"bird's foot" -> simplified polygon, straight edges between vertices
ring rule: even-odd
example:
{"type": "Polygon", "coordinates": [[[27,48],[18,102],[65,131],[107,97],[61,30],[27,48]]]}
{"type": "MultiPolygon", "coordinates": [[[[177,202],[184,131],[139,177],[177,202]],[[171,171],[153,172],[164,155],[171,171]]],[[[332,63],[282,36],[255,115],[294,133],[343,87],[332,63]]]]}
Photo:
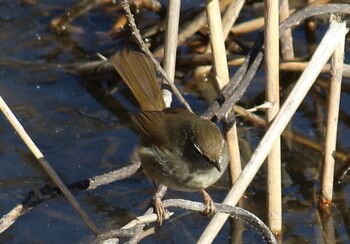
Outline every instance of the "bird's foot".
{"type": "Polygon", "coordinates": [[[157,221],[158,221],[161,226],[162,224],[162,222],[165,218],[165,211],[161,198],[158,193],[155,193],[153,197],[154,209],[157,216],[157,221]]]}
{"type": "Polygon", "coordinates": [[[202,213],[207,216],[210,215],[212,215],[215,211],[214,201],[212,199],[208,193],[204,190],[201,191],[202,194],[205,206],[205,210],[202,213]]]}

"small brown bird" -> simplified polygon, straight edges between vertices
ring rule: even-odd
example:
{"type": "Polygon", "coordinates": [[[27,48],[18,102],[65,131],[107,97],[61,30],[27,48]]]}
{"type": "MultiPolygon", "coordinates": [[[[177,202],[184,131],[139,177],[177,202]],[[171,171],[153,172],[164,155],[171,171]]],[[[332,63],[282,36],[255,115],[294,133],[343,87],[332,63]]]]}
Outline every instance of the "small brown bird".
{"type": "MultiPolygon", "coordinates": [[[[141,53],[125,49],[113,56],[111,60],[114,66],[130,89],[141,107],[142,112],[130,115],[133,124],[140,135],[141,143],[139,149],[139,153],[142,165],[147,175],[153,180],[175,190],[191,192],[196,191],[201,191],[206,205],[205,214],[210,214],[214,208],[213,202],[209,195],[204,189],[212,185],[221,177],[227,166],[229,160],[227,146],[223,138],[220,130],[213,122],[204,119],[186,110],[178,108],[166,108],[159,85],[158,85],[155,71],[152,63],[148,57],[141,53]]],[[[164,210],[160,200],[155,197],[155,208],[159,221],[162,221],[164,217],[164,210]]]]}

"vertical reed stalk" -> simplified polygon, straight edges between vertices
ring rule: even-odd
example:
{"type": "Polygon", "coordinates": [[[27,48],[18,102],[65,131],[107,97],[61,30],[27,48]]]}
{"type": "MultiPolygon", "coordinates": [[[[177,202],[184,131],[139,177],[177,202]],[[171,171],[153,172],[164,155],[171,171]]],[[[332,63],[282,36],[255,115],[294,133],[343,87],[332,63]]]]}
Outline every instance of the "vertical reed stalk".
{"type": "MultiPolygon", "coordinates": [[[[245,2],[245,0],[238,0],[236,1],[231,1],[222,17],[223,42],[224,41],[225,41],[229,33],[231,28],[237,19],[240,12],[245,2]]],[[[195,69],[194,75],[195,79],[200,80],[201,80],[207,76],[210,72],[212,68],[212,65],[207,65],[205,66],[200,66],[195,69]]],[[[203,96],[205,97],[207,101],[212,102],[217,97],[217,93],[215,91],[211,92],[204,92],[203,96]]],[[[207,54],[211,53],[211,49],[210,44],[208,44],[205,50],[206,55],[207,54]]],[[[228,1],[221,1],[220,3],[220,7],[222,10],[225,6],[226,8],[226,3],[224,3],[228,1]]],[[[233,182],[236,178],[237,177],[232,177],[233,182]]],[[[241,168],[241,166],[237,164],[236,168],[237,167],[241,168]]]]}
{"type": "MultiPolygon", "coordinates": [[[[293,45],[292,32],[290,28],[283,33],[281,33],[280,37],[281,53],[281,57],[283,61],[289,60],[293,60],[294,58],[294,50],[293,45]]],[[[285,19],[289,17],[290,13],[289,5],[289,1],[287,0],[283,0],[280,11],[280,22],[284,21],[285,19]]],[[[292,140],[288,138],[284,138],[284,140],[287,146],[292,150],[293,145],[292,140]]],[[[293,122],[289,123],[285,129],[285,131],[286,131],[292,132],[292,123],[293,122]]],[[[284,93],[288,92],[289,90],[288,88],[284,93]]]]}
{"type": "Polygon", "coordinates": [[[221,14],[218,0],[205,0],[206,6],[210,36],[210,40],[213,57],[215,71],[218,78],[218,84],[220,88],[229,82],[229,74],[226,56],[226,50],[223,37],[222,23],[221,18],[221,14]]]}
{"type": "MultiPolygon", "coordinates": [[[[290,60],[294,59],[294,52],[292,34],[291,29],[287,29],[281,36],[281,51],[282,59],[285,60],[290,60]]],[[[281,22],[286,19],[290,15],[289,6],[288,0],[283,0],[281,7],[280,14],[280,22],[281,22]]]]}
{"type": "Polygon", "coordinates": [[[339,108],[341,93],[341,85],[343,69],[344,55],[344,48],[345,38],[341,38],[341,40],[334,52],[331,62],[331,79],[329,87],[328,107],[328,111],[326,124],[325,139],[324,144],[323,167],[321,183],[321,192],[319,204],[321,209],[327,212],[330,210],[331,206],[333,189],[334,169],[335,160],[334,159],[334,153],[336,149],[337,130],[338,122],[339,108]]]}
{"type": "MultiPolygon", "coordinates": [[[[164,61],[163,66],[165,71],[170,79],[174,81],[175,71],[176,58],[177,42],[178,34],[179,20],[180,14],[181,0],[170,0],[168,5],[167,16],[165,39],[164,61]]],[[[166,86],[164,81],[163,83],[162,90],[164,100],[167,107],[170,107],[172,100],[172,95],[170,87],[166,86]]]]}
{"type": "MultiPolygon", "coordinates": [[[[268,123],[272,122],[279,109],[279,29],[279,20],[278,1],[270,0],[265,0],[265,27],[264,32],[265,42],[265,71],[266,100],[273,105],[267,110],[266,117],[268,123]]],[[[278,137],[275,141],[273,146],[267,158],[267,200],[268,226],[274,234],[278,236],[281,232],[282,228],[281,191],[281,159],[280,138],[278,137]]]]}
{"type": "MultiPolygon", "coordinates": [[[[208,19],[209,28],[210,34],[210,38],[211,48],[214,59],[214,64],[215,72],[218,78],[218,85],[220,89],[229,82],[229,74],[227,61],[226,56],[226,51],[223,33],[220,8],[218,0],[206,0],[206,8],[208,19]]],[[[231,128],[229,128],[225,135],[228,142],[230,155],[230,169],[234,168],[231,172],[231,177],[235,179],[239,176],[235,172],[241,172],[234,169],[241,167],[240,156],[238,142],[237,132],[235,123],[231,128]]]]}
{"type": "MultiPolygon", "coordinates": [[[[226,56],[225,40],[226,36],[225,37],[223,33],[222,26],[221,14],[218,0],[205,0],[210,34],[210,43],[211,49],[214,59],[214,64],[215,72],[218,78],[218,85],[220,89],[229,82],[229,74],[226,56]]],[[[236,180],[241,172],[241,165],[239,149],[237,132],[236,123],[231,127],[225,129],[225,134],[230,154],[230,172],[232,181],[236,181],[236,180]]]]}

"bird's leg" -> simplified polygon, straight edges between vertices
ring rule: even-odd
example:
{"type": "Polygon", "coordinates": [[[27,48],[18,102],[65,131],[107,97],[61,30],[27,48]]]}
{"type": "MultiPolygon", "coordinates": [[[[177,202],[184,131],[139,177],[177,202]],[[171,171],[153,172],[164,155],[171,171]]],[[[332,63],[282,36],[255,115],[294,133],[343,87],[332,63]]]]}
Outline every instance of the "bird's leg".
{"type": "Polygon", "coordinates": [[[214,213],[215,209],[214,202],[210,196],[205,190],[201,190],[201,191],[203,198],[205,206],[205,210],[202,213],[205,215],[210,215],[214,213]]]}
{"type": "Polygon", "coordinates": [[[162,224],[162,222],[165,218],[165,211],[164,207],[162,203],[162,198],[165,194],[167,187],[161,184],[157,187],[156,186],[154,182],[153,181],[155,188],[155,193],[153,197],[153,200],[154,210],[157,216],[157,220],[161,226],[162,224]]]}
{"type": "Polygon", "coordinates": [[[165,210],[161,200],[161,198],[157,192],[156,192],[153,197],[153,203],[155,212],[157,216],[157,221],[158,221],[161,226],[162,224],[162,222],[165,218],[165,210]]]}

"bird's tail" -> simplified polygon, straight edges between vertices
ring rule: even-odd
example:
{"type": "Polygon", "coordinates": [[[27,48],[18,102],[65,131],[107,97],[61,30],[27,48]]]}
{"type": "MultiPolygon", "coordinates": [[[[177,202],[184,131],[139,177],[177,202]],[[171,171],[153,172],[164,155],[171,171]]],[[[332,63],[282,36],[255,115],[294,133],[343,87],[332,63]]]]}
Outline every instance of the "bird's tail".
{"type": "Polygon", "coordinates": [[[142,111],[161,111],[166,107],[164,102],[160,88],[157,79],[153,64],[150,59],[143,54],[132,50],[124,49],[124,50],[114,55],[111,59],[113,65],[126,83],[141,107],[142,111]]]}

